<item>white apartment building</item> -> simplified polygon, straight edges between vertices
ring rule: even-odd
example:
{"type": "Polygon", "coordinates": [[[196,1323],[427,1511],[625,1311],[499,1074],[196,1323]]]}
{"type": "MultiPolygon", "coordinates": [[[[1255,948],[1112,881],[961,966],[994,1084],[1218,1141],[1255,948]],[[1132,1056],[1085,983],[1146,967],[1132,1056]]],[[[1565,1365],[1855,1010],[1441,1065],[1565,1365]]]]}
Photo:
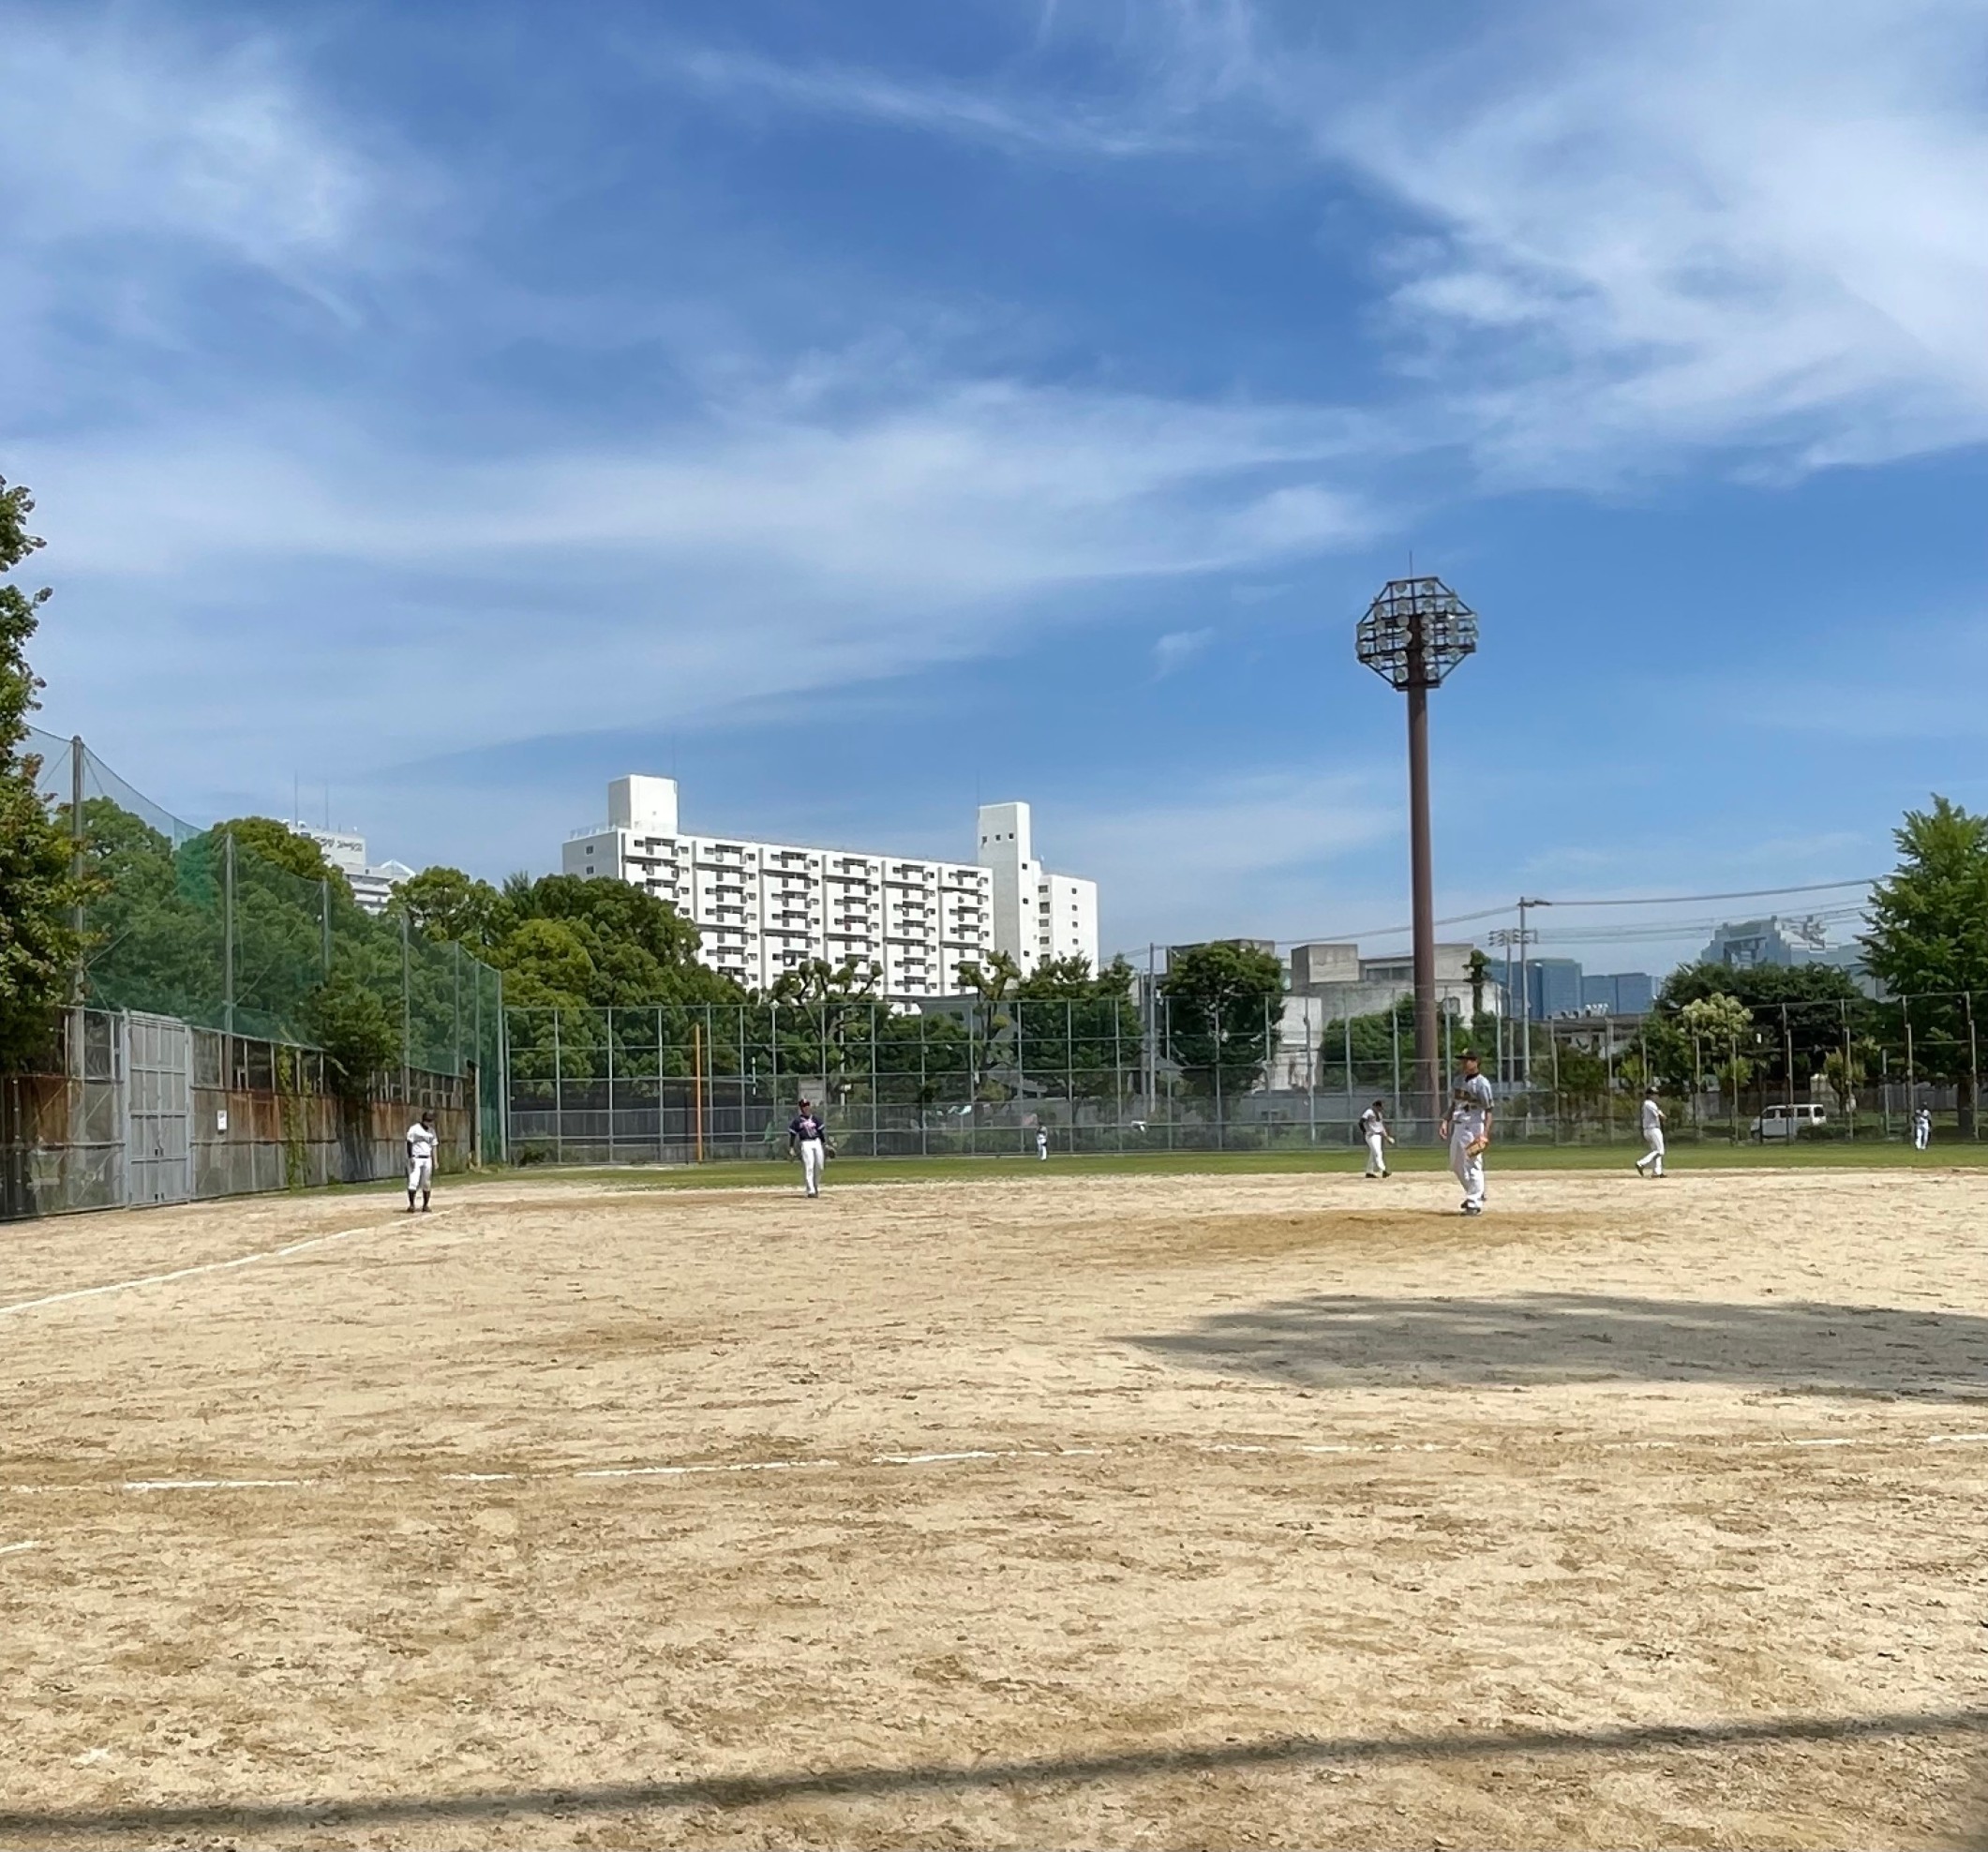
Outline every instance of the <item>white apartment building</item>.
{"type": "Polygon", "coordinates": [[[378,865],[368,864],[365,838],[358,833],[316,828],[294,820],[288,825],[291,832],[314,842],[323,852],[327,862],[345,875],[359,906],[371,915],[383,914],[394,888],[414,875],[415,870],[394,859],[378,865]]]}
{"type": "Polygon", "coordinates": [[[1033,857],[1028,805],[987,805],[979,811],[978,860],[968,863],[689,834],[680,830],[676,780],[632,774],[608,784],[608,822],[575,833],[563,845],[561,866],[566,874],[625,880],[669,903],[699,929],[704,962],[751,989],[767,989],[797,965],[817,958],[834,965],[857,959],[879,970],[883,994],[899,1000],[941,995],[959,991],[958,966],[1006,950],[1025,972],[1045,958],[1075,954],[1098,962],[1096,883],[1047,873],[1033,857]]]}

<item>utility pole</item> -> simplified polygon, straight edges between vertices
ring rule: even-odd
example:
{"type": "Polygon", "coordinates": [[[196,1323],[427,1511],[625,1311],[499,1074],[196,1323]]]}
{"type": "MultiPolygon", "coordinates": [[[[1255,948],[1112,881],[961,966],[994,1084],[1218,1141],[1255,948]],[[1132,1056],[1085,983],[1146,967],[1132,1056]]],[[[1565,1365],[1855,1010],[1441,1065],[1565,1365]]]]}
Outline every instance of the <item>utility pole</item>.
{"type": "Polygon", "coordinates": [[[1442,1119],[1436,994],[1433,882],[1427,732],[1427,695],[1477,645],[1476,615],[1438,577],[1413,577],[1388,582],[1357,626],[1357,659],[1407,696],[1412,869],[1415,1047],[1414,1097],[1417,1110],[1432,1128],[1442,1119]]]}
{"type": "MultiPolygon", "coordinates": [[[[1531,1043],[1532,1002],[1530,984],[1530,954],[1528,948],[1537,937],[1536,932],[1527,928],[1526,918],[1529,908],[1551,905],[1551,902],[1541,898],[1521,896],[1517,903],[1523,1017],[1522,1043],[1525,1051],[1523,1083],[1529,1090],[1531,1083],[1531,1043]]],[[[1542,1007],[1541,1018],[1547,1014],[1542,1007]]]]}

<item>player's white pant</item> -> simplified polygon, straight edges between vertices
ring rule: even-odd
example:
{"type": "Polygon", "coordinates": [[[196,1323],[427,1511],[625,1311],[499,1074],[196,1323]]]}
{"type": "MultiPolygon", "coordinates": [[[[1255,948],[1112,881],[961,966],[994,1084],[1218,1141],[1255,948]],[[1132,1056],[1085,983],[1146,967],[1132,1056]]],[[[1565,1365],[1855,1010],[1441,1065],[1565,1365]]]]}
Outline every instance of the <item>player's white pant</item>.
{"type": "Polygon", "coordinates": [[[1664,1175],[1664,1159],[1666,1153],[1665,1134],[1660,1130],[1646,1132],[1646,1153],[1635,1162],[1639,1172],[1649,1168],[1654,1176],[1664,1175]]]}
{"type": "Polygon", "coordinates": [[[1453,1128],[1450,1141],[1450,1167],[1462,1187],[1466,1204],[1481,1208],[1484,1202],[1486,1184],[1483,1153],[1471,1154],[1469,1147],[1481,1133],[1481,1128],[1457,1124],[1453,1128]]]}
{"type": "Polygon", "coordinates": [[[818,1197],[825,1161],[825,1147],[821,1140],[802,1140],[800,1146],[805,1192],[808,1197],[818,1197]]]}
{"type": "Polygon", "coordinates": [[[1925,1150],[1928,1146],[1928,1128],[1924,1122],[1915,1121],[1913,1134],[1914,1148],[1918,1150],[1925,1150]]]}
{"type": "Polygon", "coordinates": [[[411,1195],[416,1192],[426,1192],[430,1188],[433,1171],[433,1158],[424,1158],[411,1160],[407,1182],[407,1187],[411,1195]]]}
{"type": "Polygon", "coordinates": [[[1384,1154],[1384,1134],[1377,1131],[1367,1134],[1365,1140],[1368,1155],[1366,1174],[1369,1176],[1383,1176],[1388,1172],[1384,1154]]]}

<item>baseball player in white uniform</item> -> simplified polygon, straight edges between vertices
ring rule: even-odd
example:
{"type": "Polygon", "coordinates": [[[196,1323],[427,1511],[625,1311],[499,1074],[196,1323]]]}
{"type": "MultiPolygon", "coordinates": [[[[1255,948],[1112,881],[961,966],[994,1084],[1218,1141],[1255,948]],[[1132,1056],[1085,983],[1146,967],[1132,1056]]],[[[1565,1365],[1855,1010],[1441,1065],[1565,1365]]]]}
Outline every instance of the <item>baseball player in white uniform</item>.
{"type": "Polygon", "coordinates": [[[1385,1126],[1383,1101],[1377,1098],[1361,1116],[1359,1128],[1368,1152],[1368,1159],[1365,1173],[1368,1177],[1385,1177],[1390,1174],[1385,1158],[1384,1145],[1395,1141],[1385,1126]]]}
{"type": "Polygon", "coordinates": [[[1036,1143],[1039,1161],[1048,1161],[1050,1141],[1047,1129],[1039,1127],[1036,1133],[1036,1143]]]}
{"type": "Polygon", "coordinates": [[[824,1126],[809,1100],[802,1099],[789,1128],[789,1154],[798,1155],[802,1166],[805,1196],[818,1198],[829,1148],[824,1126]]]}
{"type": "Polygon", "coordinates": [[[1635,1163],[1639,1173],[1659,1178],[1663,1177],[1666,1148],[1663,1113],[1659,1104],[1655,1087],[1646,1088],[1640,1109],[1640,1128],[1646,1143],[1646,1151],[1635,1163]]]}
{"type": "Polygon", "coordinates": [[[1915,1150],[1923,1151],[1929,1147],[1932,1118],[1929,1109],[1921,1106],[1914,1111],[1912,1122],[1912,1138],[1915,1150]]]}
{"type": "Polygon", "coordinates": [[[418,1194],[420,1211],[428,1212],[430,1189],[439,1138],[431,1111],[424,1111],[406,1132],[408,1210],[414,1213],[418,1194]]]}
{"type": "Polygon", "coordinates": [[[1465,1191],[1461,1211],[1468,1217],[1483,1213],[1486,1192],[1484,1154],[1490,1142],[1494,1098],[1490,1082],[1481,1074],[1475,1051],[1466,1049],[1460,1056],[1462,1071],[1453,1084],[1448,1113],[1440,1126],[1440,1134],[1448,1140],[1451,1169],[1465,1191]]]}

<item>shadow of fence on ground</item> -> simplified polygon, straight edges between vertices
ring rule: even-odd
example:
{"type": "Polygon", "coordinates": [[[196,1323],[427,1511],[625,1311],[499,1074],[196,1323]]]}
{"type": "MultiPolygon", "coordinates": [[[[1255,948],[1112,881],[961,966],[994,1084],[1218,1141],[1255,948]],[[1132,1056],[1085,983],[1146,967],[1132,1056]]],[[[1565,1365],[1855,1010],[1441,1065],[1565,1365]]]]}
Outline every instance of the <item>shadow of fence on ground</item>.
{"type": "Polygon", "coordinates": [[[1469,1760],[1479,1757],[1734,1751],[1777,1745],[1829,1744],[1988,1733],[1988,1709],[1956,1709],[1844,1717],[1797,1717],[1702,1725],[1647,1725],[1595,1731],[1526,1729],[1398,1738],[1281,1736],[1251,1742],[1133,1749],[1095,1755],[793,1771],[759,1776],[713,1776],[431,1796],[391,1796],[275,1802],[227,1802],[37,1810],[0,1809],[0,1833],[29,1836],[36,1844],[79,1834],[156,1837],[168,1832],[257,1830],[431,1820],[446,1821],[709,1807],[733,1809],[833,1797],[870,1798],[1046,1785],[1245,1772],[1276,1768],[1469,1760]]]}
{"type": "Polygon", "coordinates": [[[1532,1292],[1490,1298],[1315,1295],[1211,1314],[1184,1332],[1133,1337],[1128,1340],[1173,1363],[1221,1372],[1265,1376],[1308,1387],[1536,1385],[1584,1382],[1722,1382],[1825,1396],[1913,1396],[1988,1402],[1988,1319],[1967,1314],[1792,1301],[1786,1304],[1719,1303],[1566,1292],[1532,1292]]]}

